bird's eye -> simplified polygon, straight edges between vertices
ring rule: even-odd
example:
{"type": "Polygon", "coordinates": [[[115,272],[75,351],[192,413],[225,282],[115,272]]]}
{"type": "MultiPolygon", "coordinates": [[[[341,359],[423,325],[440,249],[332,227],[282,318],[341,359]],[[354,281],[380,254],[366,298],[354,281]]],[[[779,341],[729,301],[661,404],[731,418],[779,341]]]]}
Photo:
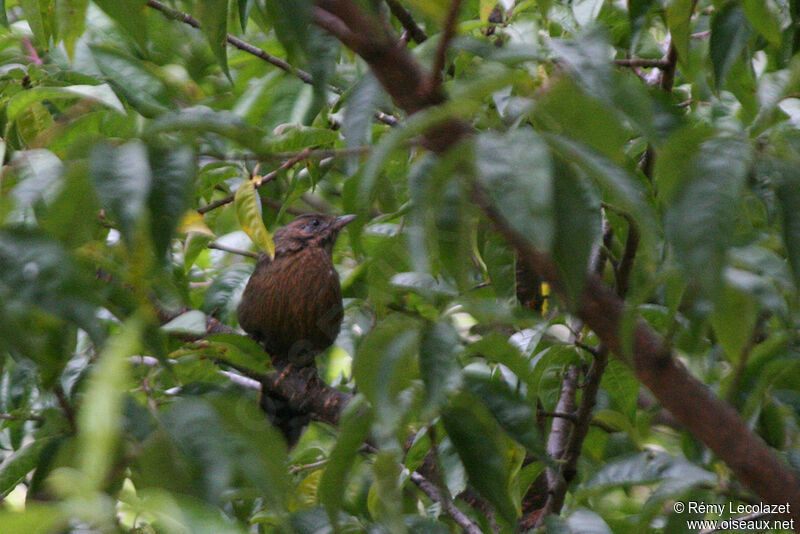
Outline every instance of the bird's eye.
{"type": "Polygon", "coordinates": [[[311,225],[314,227],[316,227],[320,224],[318,219],[314,219],[311,221],[311,225]]]}

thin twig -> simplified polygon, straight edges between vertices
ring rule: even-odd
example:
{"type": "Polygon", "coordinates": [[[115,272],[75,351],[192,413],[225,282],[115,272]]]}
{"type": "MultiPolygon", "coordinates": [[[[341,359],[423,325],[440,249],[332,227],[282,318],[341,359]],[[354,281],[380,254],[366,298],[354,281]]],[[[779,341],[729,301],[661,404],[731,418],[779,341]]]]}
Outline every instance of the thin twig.
{"type": "MultiPolygon", "coordinates": [[[[309,148],[302,151],[292,158],[286,161],[277,169],[265,175],[253,185],[257,188],[277,177],[280,172],[286,170],[307,157],[312,149],[309,148]]],[[[199,208],[197,211],[201,215],[219,207],[233,202],[236,193],[232,193],[222,199],[217,200],[199,208]]]]}
{"type": "Polygon", "coordinates": [[[60,384],[56,384],[53,390],[55,395],[69,425],[72,432],[77,432],[76,415],[75,410],[67,397],[65,392],[60,384]]]}
{"type": "Polygon", "coordinates": [[[251,251],[228,246],[217,243],[212,241],[206,245],[208,249],[213,249],[222,251],[251,258],[258,259],[259,255],[258,253],[251,251]]]}
{"type": "Polygon", "coordinates": [[[40,422],[44,420],[42,416],[31,414],[19,415],[3,413],[0,413],[0,420],[20,421],[24,421],[28,420],[40,422]]]}
{"type": "MultiPolygon", "coordinates": [[[[312,75],[301,69],[294,67],[287,62],[230,34],[226,34],[226,41],[235,47],[259,58],[286,72],[295,76],[307,84],[313,84],[314,80],[312,75]]],[[[157,0],[147,0],[148,6],[161,12],[169,18],[182,22],[200,30],[200,23],[189,14],[170,7],[157,0]]],[[[373,114],[377,120],[395,127],[399,122],[396,117],[377,111],[373,114]]],[[[328,86],[332,91],[338,94],[344,94],[343,90],[334,86],[328,86]]]]}
{"type": "Polygon", "coordinates": [[[596,357],[596,356],[598,352],[598,348],[587,345],[580,341],[576,339],[573,343],[575,346],[583,350],[596,357]]]}
{"type": "MultiPolygon", "coordinates": [[[[551,412],[545,411],[537,411],[537,416],[561,418],[566,419],[574,423],[578,421],[578,417],[577,414],[571,413],[551,412]]],[[[589,423],[591,425],[610,433],[618,432],[620,429],[601,421],[596,420],[592,418],[589,423]]]]}
{"type": "Polygon", "coordinates": [[[565,419],[573,422],[577,421],[577,416],[573,413],[559,412],[537,411],[537,416],[549,417],[553,417],[565,419]]]}
{"type": "Polygon", "coordinates": [[[293,474],[304,471],[316,469],[317,468],[326,465],[330,461],[329,457],[318,461],[307,464],[295,466],[290,466],[290,473],[293,474]]]}
{"type": "Polygon", "coordinates": [[[481,534],[480,528],[474,523],[453,503],[452,499],[445,498],[439,488],[425,478],[424,476],[417,472],[412,472],[410,476],[411,481],[416,485],[432,500],[441,504],[443,511],[457,524],[461,527],[463,531],[469,534],[481,534]]]}
{"type": "MultiPolygon", "coordinates": [[[[272,55],[229,34],[226,37],[227,42],[239,49],[257,57],[287,72],[296,76],[304,82],[308,84],[313,84],[313,77],[308,73],[300,69],[295,68],[285,61],[272,55]]],[[[185,23],[197,29],[200,29],[200,23],[193,17],[189,14],[170,7],[157,0],[147,0],[147,5],[163,13],[169,18],[185,23]]]]}
{"type": "Polygon", "coordinates": [[[630,67],[659,68],[665,68],[668,64],[667,60],[663,59],[630,58],[632,59],[614,59],[615,64],[619,66],[630,67]]]}
{"type": "Polygon", "coordinates": [[[457,18],[463,0],[452,0],[450,6],[445,23],[442,36],[437,49],[432,71],[432,83],[431,92],[437,91],[442,82],[443,72],[445,66],[447,51],[455,33],[457,18]]]}
{"type": "Polygon", "coordinates": [[[424,31],[418,25],[409,11],[395,0],[385,0],[392,14],[400,23],[411,39],[420,44],[428,39],[428,37],[424,31]]]}
{"type": "MultiPolygon", "coordinates": [[[[667,52],[664,58],[665,65],[661,67],[661,75],[658,82],[661,89],[670,94],[674,84],[675,71],[678,59],[677,50],[671,38],[667,52]]],[[[639,163],[639,167],[645,176],[652,180],[652,176],[655,160],[655,151],[651,143],[648,145],[639,163]]],[[[693,6],[692,11],[695,11],[693,6]]]]}
{"type": "Polygon", "coordinates": [[[23,46],[25,47],[29,54],[28,58],[32,64],[39,66],[43,65],[43,62],[35,48],[29,38],[23,38],[22,41],[23,46]]]}
{"type": "Polygon", "coordinates": [[[635,220],[632,215],[611,205],[603,202],[602,206],[606,209],[614,212],[624,218],[628,226],[628,234],[626,239],[626,243],[623,255],[616,269],[617,293],[620,297],[624,298],[627,294],[629,287],[629,280],[632,270],[640,239],[640,234],[635,220]]]}

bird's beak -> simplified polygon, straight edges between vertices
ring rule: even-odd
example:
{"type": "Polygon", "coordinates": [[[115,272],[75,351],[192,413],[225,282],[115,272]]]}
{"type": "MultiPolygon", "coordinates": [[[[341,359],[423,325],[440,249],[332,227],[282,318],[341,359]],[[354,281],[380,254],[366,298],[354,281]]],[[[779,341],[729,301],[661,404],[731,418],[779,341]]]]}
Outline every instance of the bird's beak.
{"type": "Polygon", "coordinates": [[[332,226],[334,230],[338,231],[351,222],[356,219],[357,216],[353,214],[348,214],[350,215],[345,215],[337,217],[332,226]]]}

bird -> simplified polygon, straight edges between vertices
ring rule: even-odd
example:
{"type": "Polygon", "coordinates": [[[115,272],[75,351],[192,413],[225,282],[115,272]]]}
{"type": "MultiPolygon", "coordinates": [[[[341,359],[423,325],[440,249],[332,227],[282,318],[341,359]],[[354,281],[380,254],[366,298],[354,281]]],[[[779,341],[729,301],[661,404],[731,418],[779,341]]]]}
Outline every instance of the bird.
{"type": "MultiPolygon", "coordinates": [[[[260,254],[256,267],[247,283],[237,310],[238,323],[247,334],[261,344],[271,357],[274,367],[284,374],[294,366],[301,371],[310,371],[314,380],[319,380],[315,367],[315,356],[333,344],[340,330],[343,317],[343,309],[340,281],[333,264],[332,250],[340,231],[355,219],[355,215],[334,216],[323,214],[303,214],[274,232],[275,255],[260,254]]],[[[272,424],[281,431],[290,447],[297,443],[310,418],[306,411],[296,409],[288,400],[275,393],[264,390],[258,402],[272,424]]]]}
{"type": "Polygon", "coordinates": [[[243,293],[237,312],[238,321],[244,331],[263,346],[274,361],[288,362],[297,367],[313,366],[316,355],[328,348],[335,340],[339,332],[343,316],[342,298],[339,277],[334,267],[332,256],[333,247],[341,230],[355,219],[355,215],[336,216],[324,214],[305,214],[297,217],[285,226],[276,230],[274,234],[275,254],[273,259],[262,253],[243,293]]]}

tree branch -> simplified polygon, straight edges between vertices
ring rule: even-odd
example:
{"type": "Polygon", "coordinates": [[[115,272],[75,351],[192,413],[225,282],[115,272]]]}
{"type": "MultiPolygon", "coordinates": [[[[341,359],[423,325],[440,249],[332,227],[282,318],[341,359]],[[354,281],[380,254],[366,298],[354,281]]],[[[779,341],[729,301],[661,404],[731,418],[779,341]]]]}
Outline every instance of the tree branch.
{"type": "Polygon", "coordinates": [[[216,242],[211,242],[206,245],[207,248],[212,249],[219,250],[230,253],[243,256],[252,258],[257,259],[259,255],[257,253],[247,250],[230,247],[220,244],[216,242]]]}
{"type": "Polygon", "coordinates": [[[385,0],[392,14],[400,23],[412,40],[413,40],[418,44],[420,44],[428,39],[427,34],[419,26],[413,18],[409,11],[395,0],[385,0]]]}
{"type": "Polygon", "coordinates": [[[619,66],[630,67],[657,68],[664,68],[668,66],[668,60],[664,59],[657,59],[632,58],[630,59],[615,59],[614,63],[619,66]]]}
{"type": "MultiPolygon", "coordinates": [[[[658,334],[641,319],[634,324],[632,346],[624,344],[620,329],[623,322],[624,301],[606,287],[598,275],[590,273],[577,311],[578,315],[592,328],[607,348],[632,366],[639,380],[650,389],[662,405],[669,410],[696,436],[724,461],[743,482],[770,503],[790,503],[793,517],[800,519],[800,481],[785,462],[748,428],[737,413],[722,401],[673,357],[658,334]]],[[[365,59],[396,103],[409,114],[442,102],[443,96],[433,98],[423,90],[428,86],[428,77],[407,50],[379,43],[377,47],[354,51],[365,59]]],[[[482,190],[474,183],[473,199],[494,226],[518,252],[518,257],[532,270],[549,282],[555,292],[564,295],[564,287],[553,261],[532,246],[527,238],[517,233],[501,215],[482,190]]],[[[367,36],[375,34],[375,26],[351,0],[320,0],[321,6],[333,5],[349,29],[367,36]],[[348,12],[348,19],[341,16],[342,12],[348,12]]],[[[440,128],[430,133],[428,147],[441,154],[471,133],[471,129],[463,122],[453,121],[445,135],[440,128]]]]}
{"type": "MultiPolygon", "coordinates": [[[[290,74],[294,75],[306,84],[314,84],[313,76],[306,71],[294,67],[287,62],[230,34],[226,34],[226,41],[238,49],[255,56],[290,74]]],[[[167,6],[158,0],[147,0],[147,6],[159,11],[169,18],[184,23],[197,29],[201,27],[199,22],[189,14],[167,6]]],[[[374,115],[375,119],[391,126],[397,126],[398,120],[394,117],[376,110],[374,115]]],[[[329,86],[331,90],[338,94],[344,94],[340,88],[333,86],[329,86]]]]}
{"type": "Polygon", "coordinates": [[[447,53],[450,43],[455,35],[455,31],[458,14],[463,0],[451,0],[450,7],[445,22],[442,37],[438,45],[432,70],[431,91],[438,91],[442,82],[447,53]]]}
{"type": "MultiPolygon", "coordinates": [[[[313,77],[308,73],[300,69],[295,68],[285,61],[269,54],[263,50],[252,45],[228,33],[225,40],[235,47],[259,58],[297,77],[305,83],[309,84],[313,84],[313,77]]],[[[162,12],[168,18],[182,22],[195,28],[200,30],[200,23],[193,17],[189,14],[170,7],[157,0],[147,0],[147,6],[162,12]]]]}
{"type": "Polygon", "coordinates": [[[411,473],[410,478],[412,482],[420,488],[432,501],[440,503],[443,511],[459,525],[463,531],[469,534],[481,534],[480,528],[467,517],[454,503],[451,498],[447,498],[441,490],[419,473],[415,471],[411,473]]]}
{"type": "MultiPolygon", "coordinates": [[[[312,149],[309,148],[302,151],[293,157],[283,163],[276,169],[265,175],[257,182],[254,185],[256,189],[276,178],[280,172],[290,168],[300,161],[307,158],[312,149]]],[[[231,203],[235,198],[235,193],[232,193],[221,199],[210,203],[197,209],[197,212],[202,215],[221,206],[231,203]]]]}

